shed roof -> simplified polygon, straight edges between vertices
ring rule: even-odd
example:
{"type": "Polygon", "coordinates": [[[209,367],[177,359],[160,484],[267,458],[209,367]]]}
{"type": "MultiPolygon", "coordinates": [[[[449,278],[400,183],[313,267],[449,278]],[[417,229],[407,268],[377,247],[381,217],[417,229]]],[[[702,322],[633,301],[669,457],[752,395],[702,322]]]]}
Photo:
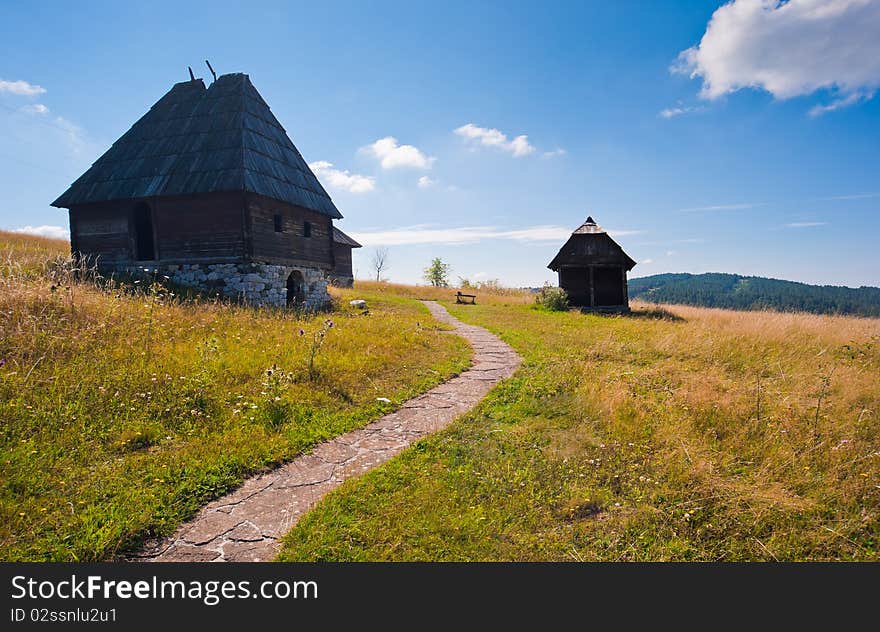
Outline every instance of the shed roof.
{"type": "Polygon", "coordinates": [[[221,76],[206,89],[201,78],[176,84],[51,205],[66,208],[81,204],[114,200],[203,193],[247,191],[316,211],[332,218],[343,217],[246,74],[236,73],[221,76]]]}
{"type": "Polygon", "coordinates": [[[363,246],[335,226],[333,228],[333,239],[334,243],[345,245],[354,248],[360,248],[363,246]]]}
{"type": "Polygon", "coordinates": [[[586,265],[618,265],[624,267],[627,271],[632,269],[636,264],[623,250],[592,217],[588,217],[586,221],[578,228],[572,234],[547,267],[556,272],[560,267],[586,265]]]}

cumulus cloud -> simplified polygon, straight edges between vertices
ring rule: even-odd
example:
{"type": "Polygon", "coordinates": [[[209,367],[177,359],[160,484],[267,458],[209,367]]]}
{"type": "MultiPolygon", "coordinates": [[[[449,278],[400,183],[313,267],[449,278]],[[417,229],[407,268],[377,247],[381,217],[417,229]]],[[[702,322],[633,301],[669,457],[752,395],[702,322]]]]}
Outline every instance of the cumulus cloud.
{"type": "Polygon", "coordinates": [[[59,226],[42,225],[40,226],[25,226],[20,228],[12,229],[12,232],[32,235],[56,239],[60,239],[69,240],[69,232],[67,228],[59,226]]]}
{"type": "Polygon", "coordinates": [[[364,148],[366,152],[371,154],[379,160],[383,169],[391,169],[403,167],[422,169],[430,169],[435,159],[428,156],[416,147],[412,145],[401,145],[396,138],[389,136],[378,140],[364,148]]]}
{"type": "Polygon", "coordinates": [[[464,138],[468,141],[480,145],[499,149],[508,152],[514,157],[522,157],[535,152],[535,147],[530,144],[526,135],[521,135],[509,140],[506,134],[497,129],[480,127],[472,123],[468,123],[454,130],[455,134],[464,138]]]}
{"type": "Polygon", "coordinates": [[[375,188],[375,182],[374,178],[358,174],[353,174],[346,170],[341,170],[334,168],[333,163],[326,161],[316,161],[308,165],[318,178],[324,180],[333,188],[344,190],[353,193],[364,193],[373,191],[375,188]]]}
{"type": "Polygon", "coordinates": [[[814,221],[807,221],[803,222],[794,222],[786,224],[786,227],[791,228],[806,228],[823,226],[828,225],[828,222],[814,221]]]}
{"type": "Polygon", "coordinates": [[[427,176],[422,176],[418,179],[417,186],[420,188],[424,189],[433,187],[437,184],[437,180],[432,179],[427,176]]]}
{"type": "Polygon", "coordinates": [[[7,93],[19,96],[27,96],[31,97],[46,93],[46,89],[38,85],[32,84],[26,81],[21,80],[13,81],[8,81],[0,79],[0,93],[7,93]]]}
{"type": "Polygon", "coordinates": [[[814,116],[871,98],[880,83],[880,2],[868,0],[734,0],[715,11],[699,44],[680,53],[672,69],[702,80],[701,97],[712,100],[744,88],[764,89],[778,99],[786,99],[828,89],[838,96],[831,104],[812,110],[814,116]]]}
{"type": "MultiPolygon", "coordinates": [[[[351,235],[366,246],[378,246],[434,244],[456,245],[471,244],[488,240],[511,240],[521,242],[564,242],[571,234],[571,228],[552,225],[537,225],[519,229],[507,230],[492,226],[475,226],[447,228],[428,225],[417,225],[397,229],[356,232],[351,235]]],[[[634,234],[640,231],[607,231],[615,236],[634,234]]]]}

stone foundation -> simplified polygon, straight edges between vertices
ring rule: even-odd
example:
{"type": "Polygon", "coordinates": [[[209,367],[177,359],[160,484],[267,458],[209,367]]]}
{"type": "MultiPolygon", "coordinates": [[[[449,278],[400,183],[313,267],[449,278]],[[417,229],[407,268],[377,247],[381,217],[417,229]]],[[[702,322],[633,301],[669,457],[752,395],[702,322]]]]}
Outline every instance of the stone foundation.
{"type": "Polygon", "coordinates": [[[239,300],[255,305],[284,307],[288,305],[287,279],[297,271],[302,278],[297,278],[299,289],[297,302],[290,306],[314,310],[323,308],[331,300],[327,291],[328,279],[323,270],[309,267],[251,263],[191,264],[159,264],[153,265],[129,265],[117,266],[113,271],[142,276],[145,270],[156,271],[161,275],[167,276],[172,283],[213,293],[218,293],[227,298],[239,300]]]}

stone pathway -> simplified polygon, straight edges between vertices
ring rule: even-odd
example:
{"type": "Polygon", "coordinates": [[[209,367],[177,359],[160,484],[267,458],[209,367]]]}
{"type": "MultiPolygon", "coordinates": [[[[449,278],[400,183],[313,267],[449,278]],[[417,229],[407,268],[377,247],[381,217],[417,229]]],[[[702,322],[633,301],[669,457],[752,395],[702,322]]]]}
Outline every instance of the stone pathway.
{"type": "Polygon", "coordinates": [[[252,477],[236,490],[210,503],[191,521],[182,525],[171,538],[150,543],[129,558],[133,561],[268,561],[276,556],[280,548],[279,540],[320,499],[348,479],[356,477],[387,461],[420,438],[441,429],[475,406],[497,382],[512,375],[522,360],[512,348],[481,327],[466,325],[454,318],[436,302],[423,301],[436,319],[454,326],[456,333],[468,340],[474,351],[472,367],[460,375],[403,404],[401,408],[360,429],[355,430],[316,446],[311,453],[298,456],[288,463],[270,472],[252,477]]]}

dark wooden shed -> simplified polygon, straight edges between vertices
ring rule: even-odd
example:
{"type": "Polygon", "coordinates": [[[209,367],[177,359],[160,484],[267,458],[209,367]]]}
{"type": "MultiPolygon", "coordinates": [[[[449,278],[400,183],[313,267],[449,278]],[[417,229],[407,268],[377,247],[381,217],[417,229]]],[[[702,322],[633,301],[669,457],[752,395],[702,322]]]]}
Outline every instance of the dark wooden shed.
{"type": "Polygon", "coordinates": [[[559,274],[559,285],[568,293],[570,305],[601,311],[628,311],[627,274],[636,264],[592,217],[588,217],[585,223],[575,230],[547,267],[559,274]]]}
{"type": "Polygon", "coordinates": [[[326,285],[335,266],[332,220],[343,217],[246,74],[222,75],[207,88],[201,78],[176,84],[52,204],[69,210],[72,251],[96,258],[101,271],[130,272],[145,268],[160,270],[180,284],[211,289],[260,304],[318,306],[327,300],[326,285]]]}
{"type": "Polygon", "coordinates": [[[363,246],[335,226],[333,228],[333,250],[335,263],[332,275],[332,280],[335,285],[342,287],[351,287],[354,281],[352,261],[352,250],[363,246]]]}

